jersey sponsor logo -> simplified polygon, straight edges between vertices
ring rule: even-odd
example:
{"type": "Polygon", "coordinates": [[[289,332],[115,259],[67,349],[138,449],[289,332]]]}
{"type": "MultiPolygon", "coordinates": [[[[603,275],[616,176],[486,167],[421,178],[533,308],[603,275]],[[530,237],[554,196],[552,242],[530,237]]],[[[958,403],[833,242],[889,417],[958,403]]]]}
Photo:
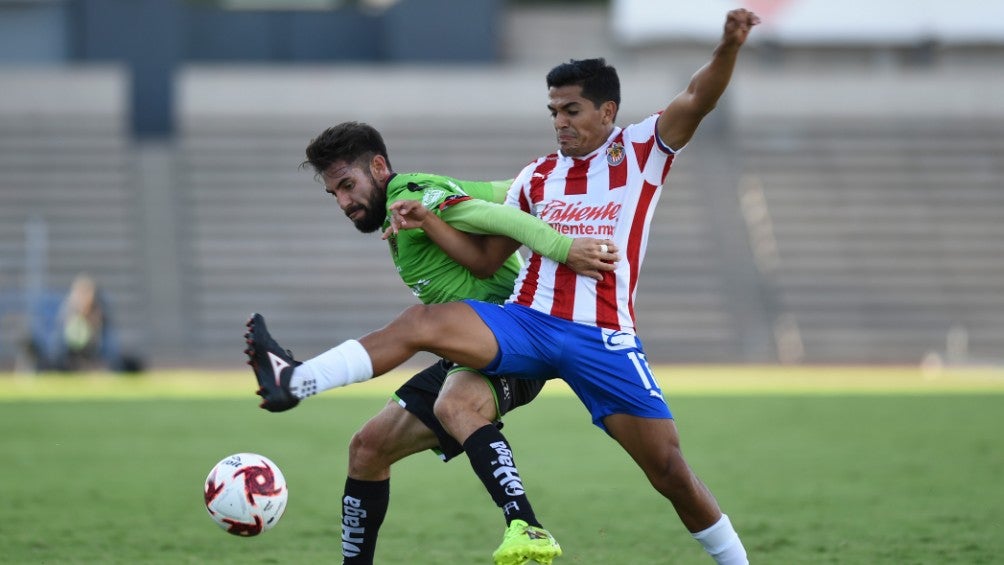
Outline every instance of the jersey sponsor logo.
{"type": "Polygon", "coordinates": [[[604,225],[596,226],[589,224],[582,223],[574,224],[563,224],[551,223],[550,226],[555,230],[564,235],[573,236],[582,236],[595,237],[599,236],[608,237],[613,237],[615,233],[615,226],[611,225],[604,225]]]}
{"type": "Polygon", "coordinates": [[[606,151],[607,163],[611,166],[615,166],[619,165],[623,162],[625,157],[624,146],[620,143],[613,143],[606,151]]]}
{"type": "Polygon", "coordinates": [[[573,202],[568,202],[560,200],[554,200],[546,203],[540,213],[539,217],[546,222],[553,223],[591,221],[616,221],[622,206],[612,202],[608,202],[601,205],[591,205],[573,202]]]}
{"type": "Polygon", "coordinates": [[[290,366],[288,362],[271,352],[267,352],[271,365],[276,384],[276,385],[281,387],[280,378],[280,374],[282,370],[290,366]]]}
{"type": "Polygon", "coordinates": [[[422,203],[426,208],[433,208],[439,200],[440,201],[446,193],[443,189],[430,189],[423,192],[422,203]]]}
{"type": "Polygon", "coordinates": [[[560,233],[571,236],[610,237],[614,235],[616,223],[623,205],[612,202],[594,205],[558,200],[552,200],[544,203],[538,216],[560,233]]]}
{"type": "Polygon", "coordinates": [[[637,348],[637,340],[635,335],[625,331],[608,329],[603,329],[601,333],[605,348],[612,351],[637,348]]]}

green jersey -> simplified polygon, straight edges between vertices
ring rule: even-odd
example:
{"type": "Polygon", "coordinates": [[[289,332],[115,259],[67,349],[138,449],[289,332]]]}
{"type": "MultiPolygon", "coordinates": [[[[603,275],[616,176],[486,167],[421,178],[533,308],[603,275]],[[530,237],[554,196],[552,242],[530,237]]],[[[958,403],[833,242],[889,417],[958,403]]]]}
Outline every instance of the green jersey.
{"type": "MultiPolygon", "coordinates": [[[[511,295],[516,277],[522,265],[519,254],[513,254],[493,276],[483,279],[477,278],[467,269],[454,261],[420,229],[402,230],[388,238],[392,259],[402,280],[424,304],[449,302],[469,298],[495,303],[502,303],[511,295]]],[[[387,186],[388,219],[384,222],[384,231],[390,226],[389,206],[399,200],[418,200],[431,212],[441,216],[443,211],[453,204],[473,198],[491,202],[502,203],[508,186],[508,182],[485,182],[463,181],[444,176],[420,173],[394,174],[387,186]]]]}

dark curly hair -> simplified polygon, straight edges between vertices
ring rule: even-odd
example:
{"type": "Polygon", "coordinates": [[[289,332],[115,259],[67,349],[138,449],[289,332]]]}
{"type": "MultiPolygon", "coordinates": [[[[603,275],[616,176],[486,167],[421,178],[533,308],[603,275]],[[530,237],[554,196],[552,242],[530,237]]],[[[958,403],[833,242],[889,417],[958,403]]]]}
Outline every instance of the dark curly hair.
{"type": "Polygon", "coordinates": [[[382,155],[390,169],[390,162],[385,144],[381,135],[376,129],[365,123],[351,121],[342,123],[324,130],[321,134],[311,140],[306,149],[306,160],[299,166],[303,167],[310,166],[319,176],[333,164],[341,161],[352,163],[362,159],[369,161],[376,155],[382,155]]]}

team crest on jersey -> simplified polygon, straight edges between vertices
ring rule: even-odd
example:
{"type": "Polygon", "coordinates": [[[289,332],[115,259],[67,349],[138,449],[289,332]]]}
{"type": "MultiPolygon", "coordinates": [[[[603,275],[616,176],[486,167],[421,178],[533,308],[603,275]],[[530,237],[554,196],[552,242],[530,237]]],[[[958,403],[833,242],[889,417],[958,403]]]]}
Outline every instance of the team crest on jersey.
{"type": "Polygon", "coordinates": [[[422,198],[422,204],[427,208],[432,208],[442,199],[445,194],[445,191],[441,189],[426,189],[422,198]]]}
{"type": "Polygon", "coordinates": [[[616,166],[621,164],[625,157],[624,145],[618,143],[614,143],[606,150],[608,164],[611,166],[616,166]]]}

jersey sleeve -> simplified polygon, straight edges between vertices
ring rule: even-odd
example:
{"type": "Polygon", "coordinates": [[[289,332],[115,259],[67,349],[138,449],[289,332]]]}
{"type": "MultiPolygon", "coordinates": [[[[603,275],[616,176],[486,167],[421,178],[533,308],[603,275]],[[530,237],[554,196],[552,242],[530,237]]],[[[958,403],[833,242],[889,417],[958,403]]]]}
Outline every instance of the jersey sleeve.
{"type": "Polygon", "coordinates": [[[474,199],[470,200],[450,206],[440,214],[441,218],[456,229],[470,233],[503,235],[518,241],[535,252],[560,263],[566,262],[573,239],[558,232],[541,220],[512,207],[474,199]]]}
{"type": "Polygon", "coordinates": [[[388,187],[388,204],[398,200],[409,200],[420,201],[424,207],[438,215],[444,210],[456,203],[471,199],[477,199],[497,202],[501,202],[511,182],[510,180],[490,181],[466,181],[440,175],[421,173],[397,174],[388,187]]]}
{"type": "Polygon", "coordinates": [[[658,135],[657,123],[662,113],[657,113],[649,116],[641,122],[627,126],[623,132],[624,142],[632,144],[637,160],[636,166],[645,180],[652,184],[660,186],[664,183],[677,151],[667,146],[658,135]]]}
{"type": "Polygon", "coordinates": [[[492,195],[491,202],[500,203],[505,203],[508,192],[514,181],[514,179],[507,179],[509,180],[493,181],[490,182],[492,190],[492,195]]]}

